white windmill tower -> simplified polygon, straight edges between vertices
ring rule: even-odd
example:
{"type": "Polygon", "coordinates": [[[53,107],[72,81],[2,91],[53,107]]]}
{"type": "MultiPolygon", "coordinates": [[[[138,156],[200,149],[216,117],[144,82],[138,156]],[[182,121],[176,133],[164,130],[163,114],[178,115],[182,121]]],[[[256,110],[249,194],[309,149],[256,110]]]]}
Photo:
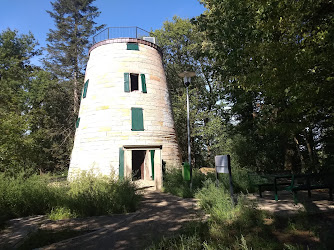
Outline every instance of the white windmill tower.
{"type": "Polygon", "coordinates": [[[69,179],[73,178],[76,174],[83,170],[90,170],[107,175],[114,173],[120,178],[129,177],[149,182],[160,190],[162,183],[162,161],[171,166],[180,164],[180,157],[164,69],[162,63],[162,54],[160,49],[155,43],[155,37],[149,37],[149,33],[137,27],[128,27],[126,28],[107,28],[94,38],[94,44],[89,51],[89,59],[86,69],[84,89],[82,95],[74,143],[69,170],[69,179]]]}

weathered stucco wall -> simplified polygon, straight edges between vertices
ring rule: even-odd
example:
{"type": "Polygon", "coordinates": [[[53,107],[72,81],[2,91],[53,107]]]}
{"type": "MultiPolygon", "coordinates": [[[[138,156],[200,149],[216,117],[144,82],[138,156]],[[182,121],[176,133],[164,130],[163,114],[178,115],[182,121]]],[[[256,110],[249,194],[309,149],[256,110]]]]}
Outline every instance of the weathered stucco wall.
{"type": "Polygon", "coordinates": [[[93,170],[108,175],[113,171],[118,176],[119,160],[119,148],[125,145],[162,145],[161,158],[169,165],[179,165],[180,159],[175,132],[165,74],[162,64],[162,59],[158,50],[148,45],[139,44],[139,51],[133,50],[127,50],[127,42],[117,42],[101,45],[91,50],[86,70],[85,81],[89,80],[86,98],[82,99],[79,112],[80,122],[76,132],[69,172],[69,177],[78,170],[93,170]],[[142,92],[141,80],[139,83],[139,91],[124,92],[124,73],[130,73],[145,74],[146,80],[147,93],[142,92]],[[131,131],[131,111],[133,107],[143,109],[144,131],[131,131]]]}

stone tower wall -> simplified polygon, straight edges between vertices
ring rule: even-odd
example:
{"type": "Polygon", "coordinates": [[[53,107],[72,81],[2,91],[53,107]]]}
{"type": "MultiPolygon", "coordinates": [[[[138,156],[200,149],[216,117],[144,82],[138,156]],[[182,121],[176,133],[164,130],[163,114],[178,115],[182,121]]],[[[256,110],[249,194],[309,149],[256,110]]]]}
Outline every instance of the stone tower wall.
{"type": "Polygon", "coordinates": [[[162,145],[161,157],[169,165],[180,165],[180,159],[166,80],[162,62],[161,54],[154,44],[139,39],[135,39],[139,44],[139,50],[127,50],[127,42],[123,39],[116,39],[104,44],[96,45],[92,48],[86,70],[85,81],[89,80],[86,98],[81,99],[79,115],[80,119],[79,126],[76,131],[69,172],[69,176],[79,170],[93,170],[108,175],[113,172],[118,176],[119,160],[119,148],[125,145],[162,145]],[[139,91],[124,92],[124,73],[145,74],[147,93],[143,93],[141,84],[139,81],[139,91]],[[144,131],[131,131],[131,108],[143,108],[144,131]]]}

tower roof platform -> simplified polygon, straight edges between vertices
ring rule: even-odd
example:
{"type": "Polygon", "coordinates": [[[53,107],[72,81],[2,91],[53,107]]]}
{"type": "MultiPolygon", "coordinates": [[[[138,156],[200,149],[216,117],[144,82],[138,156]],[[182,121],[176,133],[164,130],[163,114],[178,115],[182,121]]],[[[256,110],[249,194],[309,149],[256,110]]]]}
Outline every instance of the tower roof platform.
{"type": "Polygon", "coordinates": [[[161,53],[161,48],[157,45],[155,37],[152,37],[150,32],[147,31],[136,26],[129,27],[110,27],[106,28],[102,31],[95,35],[92,40],[93,46],[89,49],[89,53],[94,49],[102,45],[113,43],[134,43],[143,44],[152,47],[156,49],[161,53]]]}

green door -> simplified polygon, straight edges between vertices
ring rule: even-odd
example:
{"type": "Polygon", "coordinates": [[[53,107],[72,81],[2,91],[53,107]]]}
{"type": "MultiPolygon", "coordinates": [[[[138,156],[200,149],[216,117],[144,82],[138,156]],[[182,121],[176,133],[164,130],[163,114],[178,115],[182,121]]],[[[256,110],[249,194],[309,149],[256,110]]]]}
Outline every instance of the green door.
{"type": "Polygon", "coordinates": [[[120,180],[124,179],[124,151],[122,147],[120,148],[119,149],[119,179],[122,179],[120,180]]]}
{"type": "Polygon", "coordinates": [[[155,150],[150,150],[151,156],[151,161],[152,175],[152,180],[154,180],[154,160],[155,150]]]}

